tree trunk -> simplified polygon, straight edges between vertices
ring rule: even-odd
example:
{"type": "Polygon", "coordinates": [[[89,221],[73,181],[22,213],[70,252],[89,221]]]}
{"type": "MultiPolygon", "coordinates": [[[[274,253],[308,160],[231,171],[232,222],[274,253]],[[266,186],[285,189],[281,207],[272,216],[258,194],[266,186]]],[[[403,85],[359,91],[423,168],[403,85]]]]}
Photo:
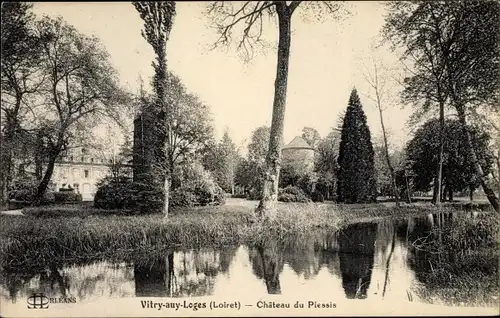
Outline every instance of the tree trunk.
{"type": "Polygon", "coordinates": [[[435,204],[438,202],[439,194],[438,196],[439,191],[438,187],[437,174],[434,178],[433,192],[432,203],[435,204]]]}
{"type": "Polygon", "coordinates": [[[17,126],[17,122],[15,117],[7,111],[5,113],[6,120],[5,129],[5,133],[1,135],[1,172],[1,177],[0,181],[2,182],[1,187],[2,194],[1,198],[2,202],[6,203],[8,199],[8,191],[12,180],[13,164],[13,151],[15,135],[17,126]]]}
{"type": "Polygon", "coordinates": [[[380,98],[378,92],[378,87],[377,90],[377,102],[380,118],[382,131],[383,135],[386,161],[390,173],[391,183],[392,187],[396,205],[398,207],[400,206],[399,201],[400,201],[399,197],[396,183],[394,170],[390,160],[389,152],[388,147],[388,142],[383,118],[383,114],[380,102],[380,98]]]}
{"type": "Polygon", "coordinates": [[[408,177],[405,171],[405,175],[406,187],[408,203],[412,204],[411,197],[410,187],[409,184],[408,177]]]}
{"type": "Polygon", "coordinates": [[[463,129],[466,135],[467,149],[469,158],[472,163],[479,181],[491,205],[492,205],[496,212],[500,212],[500,206],[499,201],[489,183],[488,176],[484,173],[482,168],[477,158],[471,136],[470,132],[467,126],[465,111],[463,106],[457,103],[455,103],[459,119],[463,129]]]}
{"type": "MultiPolygon", "coordinates": [[[[164,218],[168,218],[169,208],[170,203],[169,199],[172,188],[172,180],[174,173],[174,164],[173,155],[170,150],[171,144],[170,138],[172,133],[171,131],[170,124],[168,124],[166,140],[165,151],[168,162],[168,166],[165,170],[164,181],[164,206],[163,208],[164,218]]],[[[169,116],[166,117],[169,118],[169,116]]]]}
{"type": "Polygon", "coordinates": [[[35,155],[35,173],[36,179],[39,183],[42,180],[43,176],[43,157],[44,147],[42,137],[42,132],[39,130],[37,133],[37,143],[35,155]]]}
{"type": "Polygon", "coordinates": [[[169,199],[171,184],[171,180],[169,175],[167,174],[166,173],[164,180],[164,203],[163,210],[164,218],[168,218],[169,208],[169,199]]]}
{"type": "Polygon", "coordinates": [[[1,183],[1,197],[2,203],[6,203],[8,200],[8,191],[10,184],[11,179],[12,163],[12,157],[11,144],[7,135],[2,133],[0,137],[1,137],[1,149],[2,147],[1,156],[1,167],[0,171],[1,177],[0,179],[1,183]]]}
{"type": "Polygon", "coordinates": [[[0,200],[7,203],[8,197],[8,192],[12,179],[13,165],[14,167],[13,158],[13,149],[16,135],[19,131],[20,125],[18,119],[21,103],[23,98],[23,94],[16,90],[15,103],[13,109],[6,109],[4,114],[5,124],[4,130],[6,134],[1,134],[2,139],[1,142],[1,157],[2,161],[1,170],[1,178],[0,178],[2,194],[0,200]]]}
{"type": "MultiPolygon", "coordinates": [[[[440,100],[439,107],[440,107],[439,114],[439,121],[440,125],[439,136],[440,148],[439,155],[439,159],[437,171],[437,189],[438,193],[442,193],[442,174],[443,166],[444,144],[444,131],[445,127],[444,108],[444,102],[440,100]]],[[[437,201],[434,203],[439,206],[442,200],[440,200],[440,196],[437,196],[437,201]]]]}
{"type": "Polygon", "coordinates": [[[448,196],[449,202],[453,202],[453,187],[450,186],[448,189],[448,196]]]}
{"type": "Polygon", "coordinates": [[[266,165],[264,175],[263,194],[257,210],[257,215],[271,217],[275,214],[278,192],[279,176],[281,160],[281,148],[283,141],[284,118],[285,112],[287,89],[287,84],[291,38],[291,14],[285,3],[277,3],[276,8],[278,14],[279,28],[278,54],[277,61],[277,68],[273,106],[272,124],[271,125],[269,147],[266,159],[266,165]]]}
{"type": "Polygon", "coordinates": [[[55,162],[60,152],[60,151],[56,150],[61,148],[58,145],[58,148],[50,151],[48,158],[48,161],[47,168],[43,177],[37,188],[37,192],[33,201],[32,204],[33,205],[37,206],[41,204],[44,195],[47,190],[49,184],[54,170],[55,164],[55,162]]]}
{"type": "Polygon", "coordinates": [[[498,194],[500,197],[500,149],[498,149],[497,154],[496,162],[497,166],[497,171],[498,175],[496,179],[497,183],[498,190],[498,194]]]}
{"type": "Polygon", "coordinates": [[[471,202],[473,201],[474,197],[474,190],[473,186],[470,186],[469,189],[469,197],[471,202]]]}

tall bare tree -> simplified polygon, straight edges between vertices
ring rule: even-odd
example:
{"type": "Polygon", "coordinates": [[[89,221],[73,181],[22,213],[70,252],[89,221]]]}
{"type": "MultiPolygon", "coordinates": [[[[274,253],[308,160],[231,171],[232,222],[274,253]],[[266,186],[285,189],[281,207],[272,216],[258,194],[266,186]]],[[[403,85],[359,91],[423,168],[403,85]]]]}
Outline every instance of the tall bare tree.
{"type": "MultiPolygon", "coordinates": [[[[160,125],[154,126],[164,126],[166,131],[159,134],[160,143],[163,144],[163,155],[167,156],[172,153],[171,149],[171,136],[172,124],[171,115],[168,108],[166,87],[167,83],[167,69],[166,46],[172,27],[176,11],[175,10],[175,1],[142,1],[133,3],[141,18],[144,22],[144,29],[141,33],[144,38],[152,47],[156,55],[156,61],[152,63],[155,73],[153,79],[153,85],[156,101],[156,111],[160,125]]],[[[168,169],[164,169],[164,207],[163,211],[166,218],[168,216],[169,206],[169,198],[172,179],[168,169]]],[[[167,161],[172,162],[172,160],[167,161]]]]}
{"type": "Polygon", "coordinates": [[[386,127],[385,126],[383,112],[387,109],[386,100],[385,100],[387,93],[387,79],[384,74],[380,74],[380,69],[384,66],[377,62],[373,58],[373,72],[367,72],[364,75],[366,81],[373,90],[374,96],[367,94],[366,96],[375,102],[378,109],[383,139],[385,156],[387,167],[389,171],[394,198],[397,206],[400,206],[399,201],[400,201],[393,164],[391,162],[389,151],[389,144],[386,127]]]}
{"type": "Polygon", "coordinates": [[[241,2],[215,1],[210,4],[208,12],[213,19],[220,36],[216,42],[216,46],[220,44],[229,44],[232,40],[233,31],[239,26],[243,27],[242,33],[238,41],[238,49],[242,49],[247,57],[251,57],[256,44],[262,43],[265,17],[277,18],[278,32],[277,68],[275,81],[271,130],[269,142],[269,149],[267,154],[262,198],[257,208],[257,214],[260,216],[273,217],[276,208],[281,160],[281,150],[283,143],[284,118],[286,105],[288,73],[292,33],[291,28],[292,17],[299,6],[306,10],[312,10],[318,16],[335,16],[340,12],[341,4],[333,1],[317,2],[293,1],[289,2],[281,1],[247,1],[241,2]]]}

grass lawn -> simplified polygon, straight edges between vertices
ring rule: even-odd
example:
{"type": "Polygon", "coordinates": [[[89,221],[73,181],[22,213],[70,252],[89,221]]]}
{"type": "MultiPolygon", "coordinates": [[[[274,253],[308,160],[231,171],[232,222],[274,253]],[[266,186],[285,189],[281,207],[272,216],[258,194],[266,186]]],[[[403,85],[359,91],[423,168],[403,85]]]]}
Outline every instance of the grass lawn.
{"type": "MultiPolygon", "coordinates": [[[[225,206],[215,206],[174,209],[166,220],[161,214],[143,215],[125,215],[128,211],[111,211],[95,209],[89,204],[68,205],[27,208],[23,210],[24,216],[12,216],[0,215],[0,252],[3,265],[19,266],[27,262],[41,262],[53,258],[78,258],[84,255],[96,255],[107,256],[139,250],[149,251],[162,250],[178,247],[193,247],[244,244],[256,244],[272,240],[282,241],[288,237],[315,234],[324,231],[330,233],[352,223],[373,221],[382,218],[403,218],[414,215],[425,214],[439,211],[435,206],[424,204],[398,207],[388,204],[346,205],[337,205],[329,203],[279,203],[277,214],[274,219],[260,221],[255,218],[253,212],[255,204],[230,198],[225,206]]],[[[456,211],[454,207],[442,207],[440,211],[449,212],[456,211]]]]}

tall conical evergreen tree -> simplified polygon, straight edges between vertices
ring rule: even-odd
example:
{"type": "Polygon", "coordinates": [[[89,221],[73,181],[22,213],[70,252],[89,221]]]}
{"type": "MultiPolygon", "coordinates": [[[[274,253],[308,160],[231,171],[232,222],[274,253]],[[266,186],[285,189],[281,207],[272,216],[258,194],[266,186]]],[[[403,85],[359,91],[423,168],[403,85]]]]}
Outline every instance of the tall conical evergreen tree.
{"type": "Polygon", "coordinates": [[[367,123],[366,116],[364,112],[358,95],[356,89],[352,89],[347,109],[343,120],[342,131],[338,160],[339,169],[338,173],[337,196],[337,202],[342,203],[364,203],[376,201],[376,187],[374,163],[374,152],[371,140],[370,132],[367,123]]]}

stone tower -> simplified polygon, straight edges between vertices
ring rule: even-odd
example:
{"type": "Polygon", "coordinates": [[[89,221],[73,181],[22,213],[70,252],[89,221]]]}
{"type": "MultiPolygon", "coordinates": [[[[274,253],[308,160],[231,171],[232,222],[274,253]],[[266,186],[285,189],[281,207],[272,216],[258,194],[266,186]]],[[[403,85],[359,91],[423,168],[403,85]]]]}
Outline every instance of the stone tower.
{"type": "Polygon", "coordinates": [[[314,149],[301,137],[297,135],[290,143],[286,145],[282,148],[283,163],[292,165],[296,167],[299,167],[303,174],[308,174],[313,172],[314,168],[314,149]]]}

